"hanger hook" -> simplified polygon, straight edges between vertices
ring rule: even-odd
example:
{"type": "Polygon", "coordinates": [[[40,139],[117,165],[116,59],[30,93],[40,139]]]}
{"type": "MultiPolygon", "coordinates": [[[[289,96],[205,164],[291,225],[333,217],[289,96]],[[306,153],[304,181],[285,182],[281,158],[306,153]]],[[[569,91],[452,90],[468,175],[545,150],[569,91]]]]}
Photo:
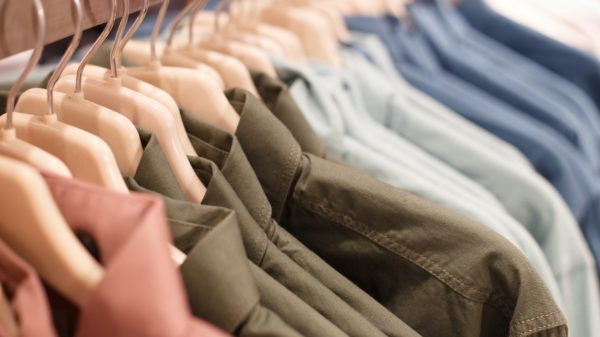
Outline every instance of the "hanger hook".
{"type": "Polygon", "coordinates": [[[206,5],[208,2],[208,0],[200,0],[199,5],[194,8],[189,23],[188,41],[189,45],[193,45],[194,31],[194,24],[197,16],[200,12],[206,5]]]}
{"type": "Polygon", "coordinates": [[[102,32],[97,39],[83,57],[77,70],[76,79],[76,83],[74,93],[79,94],[82,90],[82,79],[84,68],[88,64],[92,57],[106,40],[108,36],[114,25],[116,19],[117,11],[117,0],[111,0],[111,13],[109,18],[102,32]]]}
{"type": "Polygon", "coordinates": [[[131,39],[137,30],[138,30],[146,16],[149,8],[149,0],[144,0],[143,6],[136,19],[120,43],[116,57],[117,61],[117,66],[120,68],[122,64],[122,57],[123,51],[126,45],[131,39]]]}
{"type": "Polygon", "coordinates": [[[220,17],[222,13],[224,8],[227,7],[229,13],[230,8],[233,1],[231,0],[224,0],[218,4],[215,10],[214,32],[215,34],[219,33],[220,29],[220,17]]]}
{"type": "Polygon", "coordinates": [[[118,66],[117,62],[118,50],[120,43],[123,37],[123,33],[126,27],[130,11],[130,0],[123,0],[123,14],[121,20],[117,29],[116,36],[111,49],[110,53],[110,57],[111,78],[118,78],[118,66]]]}
{"type": "Polygon", "coordinates": [[[176,16],[169,25],[168,30],[168,37],[166,42],[165,51],[171,47],[174,36],[177,28],[181,22],[197,5],[198,1],[195,0],[188,3],[176,16]]]}
{"type": "Polygon", "coordinates": [[[170,1],[168,0],[164,0],[162,4],[153,29],[151,39],[151,64],[157,64],[159,63],[156,51],[156,44],[160,30],[168,9],[170,1]]]}
{"type": "Polygon", "coordinates": [[[11,89],[8,96],[6,104],[7,121],[5,127],[7,129],[12,129],[13,125],[13,115],[17,93],[29,74],[38,63],[42,53],[44,46],[46,27],[45,13],[41,0],[33,0],[37,24],[36,39],[34,50],[25,68],[11,89]]]}
{"type": "Polygon", "coordinates": [[[56,69],[52,74],[48,81],[47,88],[48,114],[53,116],[54,112],[53,99],[53,95],[54,87],[59,77],[79,45],[83,31],[82,20],[83,13],[82,12],[82,8],[80,0],[73,0],[73,4],[75,5],[75,12],[76,16],[75,31],[72,40],[63,56],[60,61],[56,69]]]}

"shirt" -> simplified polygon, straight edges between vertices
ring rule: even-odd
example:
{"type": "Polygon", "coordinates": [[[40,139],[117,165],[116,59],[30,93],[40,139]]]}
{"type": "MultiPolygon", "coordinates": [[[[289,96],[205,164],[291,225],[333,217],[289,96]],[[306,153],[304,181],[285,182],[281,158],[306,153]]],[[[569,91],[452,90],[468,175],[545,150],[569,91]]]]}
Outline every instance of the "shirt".
{"type": "MultiPolygon", "coordinates": [[[[561,304],[570,323],[571,331],[577,331],[577,324],[583,327],[596,324],[592,318],[596,312],[600,312],[597,276],[593,257],[576,221],[563,200],[553,187],[531,168],[517,166],[499,157],[495,153],[463,136],[460,129],[455,129],[433,116],[428,116],[427,111],[419,110],[407,103],[401,93],[403,88],[392,85],[381,87],[377,83],[395,83],[395,77],[380,73],[371,75],[372,80],[364,80],[360,82],[373,102],[370,111],[381,124],[394,131],[485,187],[499,199],[507,211],[532,235],[543,250],[559,289],[561,304]],[[387,101],[387,105],[374,103],[387,101]],[[582,298],[586,303],[582,306],[582,298]]],[[[363,62],[357,60],[352,63],[355,69],[360,68],[363,62]]]]}
{"type": "MultiPolygon", "coordinates": [[[[303,336],[281,319],[281,317],[265,306],[252,271],[255,267],[247,258],[238,222],[233,211],[223,208],[201,205],[161,196],[165,203],[168,218],[176,247],[182,250],[188,256],[180,268],[191,308],[195,316],[202,318],[228,332],[241,337],[276,336],[303,336]]],[[[137,183],[133,177],[125,177],[127,184],[131,190],[145,193],[156,194],[137,183]]],[[[257,269],[254,273],[261,273],[257,269]]]]}
{"type": "Polygon", "coordinates": [[[542,88],[572,107],[575,111],[579,111],[583,120],[595,130],[599,128],[599,117],[598,110],[588,94],[570,82],[534,61],[529,59],[479,32],[470,26],[458,11],[438,1],[438,8],[442,20],[446,25],[448,32],[452,33],[463,44],[469,48],[494,62],[499,68],[510,69],[518,75],[521,79],[526,80],[533,86],[542,88]]]}
{"type": "MultiPolygon", "coordinates": [[[[197,174],[207,188],[202,204],[212,206],[224,207],[235,211],[236,217],[239,223],[247,256],[252,263],[250,268],[261,295],[261,303],[281,317],[287,324],[304,336],[349,336],[310,306],[281,283],[286,280],[294,283],[294,277],[305,277],[304,271],[293,263],[288,257],[281,253],[268,238],[266,233],[273,232],[273,227],[263,229],[255,222],[249,212],[215,164],[208,160],[198,157],[190,157],[190,161],[197,174]]],[[[140,186],[165,196],[181,201],[185,200],[185,196],[173,179],[173,175],[155,136],[139,129],[144,151],[134,179],[140,186]]]]}
{"type": "MultiPolygon", "coordinates": [[[[351,164],[392,185],[457,211],[466,216],[494,229],[522,249],[534,264],[539,272],[550,286],[556,298],[560,298],[557,286],[549,266],[539,246],[531,236],[523,227],[507,214],[500,204],[489,192],[436,159],[414,145],[373,121],[365,111],[360,112],[355,108],[363,103],[351,104],[352,100],[359,100],[362,96],[368,101],[383,97],[364,92],[358,83],[367,81],[371,84],[376,83],[369,73],[356,65],[361,61],[366,62],[361,56],[355,57],[346,50],[343,55],[346,64],[353,64],[343,76],[314,75],[310,70],[295,71],[291,66],[279,67],[280,77],[287,83],[294,98],[320,135],[324,137],[329,150],[351,164]],[[345,144],[339,139],[342,132],[347,133],[353,143],[345,144]],[[339,86],[341,90],[330,89],[339,86]],[[343,104],[339,109],[335,104],[343,104]],[[363,145],[361,149],[354,144],[363,145]]],[[[377,102],[383,106],[388,103],[385,97],[377,102]]],[[[373,104],[367,104],[372,111],[373,104]]]]}
{"type": "Polygon", "coordinates": [[[489,4],[497,11],[517,22],[540,32],[561,42],[584,51],[591,54],[600,55],[599,41],[594,34],[594,26],[591,21],[589,26],[578,20],[585,16],[580,12],[572,9],[577,9],[585,10],[581,2],[576,3],[574,8],[570,8],[569,4],[559,3],[552,3],[552,1],[539,2],[534,0],[520,2],[514,2],[488,1],[489,4]],[[567,11],[561,13],[560,8],[567,11]]]}
{"type": "MultiPolygon", "coordinates": [[[[419,28],[438,57],[440,66],[446,70],[498,98],[534,118],[553,128],[580,150],[598,171],[600,167],[600,138],[600,122],[596,108],[588,112],[582,111],[568,101],[541,86],[536,85],[520,72],[513,71],[513,67],[503,67],[503,72],[493,71],[498,65],[494,60],[465,45],[462,40],[447,32],[452,30],[444,22],[446,15],[453,10],[446,4],[440,1],[410,5],[411,17],[419,28]],[[589,115],[593,117],[592,121],[588,122],[589,115]]],[[[503,47],[498,44],[497,49],[503,47]]]]}
{"type": "Polygon", "coordinates": [[[573,147],[558,136],[553,130],[521,113],[475,87],[443,71],[434,71],[427,64],[436,62],[431,52],[416,31],[410,32],[404,29],[397,29],[398,21],[392,18],[381,19],[362,17],[355,17],[346,19],[352,29],[376,34],[387,47],[394,60],[395,66],[411,83],[473,122],[512,144],[525,154],[538,172],[554,185],[566,202],[577,220],[596,259],[596,268],[599,269],[600,243],[600,232],[597,224],[600,218],[598,202],[600,190],[596,176],[586,161],[573,147]]]}
{"type": "Polygon", "coordinates": [[[565,321],[543,282],[518,250],[491,231],[443,209],[345,166],[336,164],[310,154],[303,154],[289,132],[264,106],[248,93],[237,91],[228,94],[241,118],[236,134],[272,204],[281,207],[280,223],[315,252],[396,314],[423,336],[495,336],[566,335],[565,321]]]}
{"type": "Polygon", "coordinates": [[[493,11],[481,0],[460,1],[458,8],[471,25],[480,32],[506,46],[516,52],[536,62],[573,83],[584,91],[592,98],[596,105],[600,107],[600,63],[597,58],[559,42],[519,24],[493,11]]]}
{"type": "Polygon", "coordinates": [[[169,238],[163,204],[157,198],[138,195],[127,195],[116,193],[72,180],[44,174],[45,179],[61,212],[73,230],[91,237],[95,242],[100,260],[104,268],[103,278],[80,310],[75,336],[154,336],[203,336],[224,337],[228,335],[208,324],[192,317],[186,301],[181,280],[170,257],[168,248],[169,238]]]}
{"type": "MultiPolygon", "coordinates": [[[[492,152],[497,156],[518,166],[531,168],[531,165],[525,156],[515,147],[469,121],[410,84],[398,73],[389,53],[377,36],[353,31],[352,36],[354,42],[353,46],[360,46],[366,51],[372,64],[378,67],[382,71],[393,78],[394,82],[392,86],[395,90],[395,99],[402,99],[403,104],[407,105],[407,110],[413,112],[420,111],[427,112],[419,115],[430,115],[434,119],[441,122],[450,129],[461,130],[454,135],[478,144],[492,152]]],[[[390,118],[382,113],[386,110],[368,108],[369,113],[381,124],[381,118],[390,118]]]]}
{"type": "MultiPolygon", "coordinates": [[[[388,336],[395,336],[399,334],[405,336],[417,334],[403,322],[394,316],[390,312],[336,271],[292,236],[275,221],[270,217],[280,210],[279,204],[272,207],[263,191],[256,176],[236,138],[210,125],[200,121],[182,110],[182,117],[192,143],[197,151],[202,157],[214,160],[227,180],[236,192],[255,221],[265,228],[271,241],[284,253],[321,283],[342,299],[381,330],[388,336]]],[[[300,116],[290,116],[288,121],[292,121],[298,129],[310,132],[310,128],[304,119],[300,116]]],[[[304,138],[308,144],[314,145],[315,149],[322,148],[318,139],[307,134],[304,138]]],[[[325,293],[319,294],[320,302],[326,303],[325,299],[331,298],[333,303],[338,302],[325,293]]],[[[338,322],[341,326],[353,324],[338,322]]],[[[336,305],[340,308],[346,307],[340,303],[336,305]]],[[[306,301],[314,301],[308,297],[306,301]]]]}
{"type": "MultiPolygon", "coordinates": [[[[8,294],[7,299],[17,321],[18,327],[18,335],[21,337],[55,337],[56,335],[51,318],[50,309],[40,279],[32,268],[15,253],[11,250],[9,246],[0,239],[0,283],[2,287],[0,291],[4,291],[8,294]]],[[[0,336],[5,337],[10,337],[8,331],[0,323],[0,336]]]]}

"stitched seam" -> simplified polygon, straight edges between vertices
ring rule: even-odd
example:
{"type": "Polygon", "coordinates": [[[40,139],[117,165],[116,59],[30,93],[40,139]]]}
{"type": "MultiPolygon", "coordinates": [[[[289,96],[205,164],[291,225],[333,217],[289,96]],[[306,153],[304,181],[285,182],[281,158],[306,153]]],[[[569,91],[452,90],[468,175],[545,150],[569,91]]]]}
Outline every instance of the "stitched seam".
{"type": "MultiPolygon", "coordinates": [[[[485,303],[491,294],[487,291],[480,290],[464,282],[431,259],[418,253],[399,243],[400,242],[393,241],[370,229],[365,224],[358,221],[349,216],[338,213],[324,206],[307,202],[305,204],[309,210],[326,217],[331,220],[360,234],[365,235],[383,247],[395,254],[419,266],[433,275],[449,287],[468,299],[476,302],[485,303]],[[328,213],[330,214],[323,214],[323,212],[328,213]],[[359,226],[353,226],[352,224],[359,226]]],[[[505,310],[500,311],[506,314],[505,310]]]]}
{"type": "Polygon", "coordinates": [[[552,328],[557,328],[565,324],[566,323],[562,320],[554,320],[554,321],[547,323],[545,323],[541,325],[522,332],[516,334],[515,337],[522,337],[534,332],[540,332],[547,329],[552,328]]]}
{"type": "Polygon", "coordinates": [[[258,266],[262,268],[263,263],[267,254],[268,246],[268,241],[267,239],[264,243],[263,247],[261,248],[262,252],[259,257],[258,261],[256,262],[257,266],[258,266]]]}
{"type": "Polygon", "coordinates": [[[268,211],[270,205],[265,195],[265,200],[263,200],[260,210],[260,215],[261,221],[265,226],[266,227],[270,224],[271,216],[268,211]]]}
{"type": "Polygon", "coordinates": [[[282,204],[278,205],[277,214],[278,219],[283,211],[284,205],[288,197],[290,187],[291,189],[290,183],[295,173],[294,167],[296,166],[294,162],[294,158],[298,157],[299,153],[298,148],[294,145],[295,140],[291,139],[290,140],[287,147],[289,148],[288,155],[284,168],[280,176],[280,182],[277,195],[279,196],[278,203],[282,204]]]}
{"type": "Polygon", "coordinates": [[[554,311],[549,313],[540,315],[532,318],[521,321],[514,323],[514,325],[520,325],[524,323],[530,322],[534,320],[550,316],[562,313],[559,311],[554,311]]]}
{"type": "Polygon", "coordinates": [[[168,221],[172,223],[177,225],[195,229],[196,228],[206,229],[211,230],[209,229],[214,229],[215,227],[208,226],[200,224],[195,224],[190,222],[177,220],[167,218],[168,221]]]}

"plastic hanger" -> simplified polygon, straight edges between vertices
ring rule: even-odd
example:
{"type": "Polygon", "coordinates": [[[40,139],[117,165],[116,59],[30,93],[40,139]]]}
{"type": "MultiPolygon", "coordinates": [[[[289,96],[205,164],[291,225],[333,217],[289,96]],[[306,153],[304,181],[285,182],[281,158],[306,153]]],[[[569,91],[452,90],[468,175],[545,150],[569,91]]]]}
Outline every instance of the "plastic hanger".
{"type": "Polygon", "coordinates": [[[262,21],[278,26],[284,27],[295,33],[301,40],[308,57],[313,58],[340,68],[342,62],[338,47],[338,41],[336,33],[334,29],[323,15],[317,12],[313,8],[293,6],[285,3],[278,3],[264,8],[261,12],[260,17],[262,21]]]}
{"type": "MultiPolygon", "coordinates": [[[[138,92],[164,105],[171,113],[175,121],[178,136],[186,154],[193,156],[197,155],[188,137],[182,121],[178,106],[171,96],[164,91],[148,83],[129,76],[121,71],[121,81],[122,85],[138,92]]],[[[81,82],[82,76],[93,78],[104,81],[108,81],[111,76],[111,70],[101,67],[87,64],[88,62],[97,51],[106,38],[110,29],[105,29],[106,35],[103,33],[88,51],[80,64],[72,64],[66,67],[62,75],[77,75],[77,80],[79,84],[75,91],[80,92],[81,82]]],[[[147,11],[148,5],[146,1],[140,14],[123,40],[124,45],[139,26],[147,11]]],[[[115,20],[111,18],[109,22],[112,29],[115,20]]],[[[136,150],[139,142],[135,142],[128,147],[135,146],[136,150]]],[[[136,130],[134,130],[136,140],[140,140],[136,130]]],[[[119,56],[121,55],[122,47],[119,47],[119,56]]],[[[116,15],[116,5],[112,14],[116,15]]],[[[120,115],[119,119],[127,118],[120,115]]],[[[112,0],[114,4],[117,0],[112,0]]]]}
{"type": "Polygon", "coordinates": [[[128,193],[127,188],[122,178],[114,156],[107,144],[101,139],[85,131],[58,121],[57,116],[54,112],[53,90],[58,77],[75,50],[81,37],[82,15],[80,0],[73,0],[76,11],[76,31],[68,48],[49,80],[46,92],[48,113],[42,116],[37,116],[21,113],[11,113],[9,118],[3,115],[0,119],[0,125],[5,126],[11,123],[16,131],[17,138],[41,148],[57,157],[65,163],[75,178],[119,192],[128,193]]]}
{"type": "Polygon", "coordinates": [[[237,41],[264,51],[267,55],[281,57],[289,59],[291,56],[287,50],[275,40],[274,40],[267,36],[256,34],[249,30],[243,29],[240,24],[242,17],[242,12],[244,8],[243,3],[234,1],[231,1],[228,6],[229,18],[228,24],[223,27],[220,31],[222,36],[230,40],[237,41]],[[232,10],[234,3],[239,4],[237,7],[240,9],[235,12],[232,10]]]}
{"type": "MultiPolygon", "coordinates": [[[[112,110],[84,99],[81,89],[81,76],[83,72],[77,71],[78,77],[74,92],[65,94],[58,92],[53,93],[56,114],[60,121],[89,132],[101,138],[108,144],[115,156],[120,171],[126,175],[134,175],[139,164],[143,150],[136,128],[127,118],[112,110]]],[[[45,91],[34,87],[22,94],[19,100],[18,108],[23,111],[39,115],[44,115],[48,108],[45,91]]],[[[116,16],[116,0],[112,0],[112,12],[104,30],[83,58],[80,68],[84,67],[93,54],[102,44],[112,29],[116,16]]]]}
{"type": "Polygon", "coordinates": [[[103,273],[102,268],[79,242],[60,213],[42,177],[31,167],[8,158],[0,157],[0,185],[2,189],[0,193],[0,237],[18,254],[22,257],[54,288],[64,296],[74,303],[80,306],[86,303],[88,296],[101,280],[103,273]]]}
{"type": "Polygon", "coordinates": [[[7,121],[4,128],[0,130],[0,154],[20,161],[28,164],[39,170],[42,170],[66,177],[72,177],[71,173],[65,164],[58,158],[43,150],[16,137],[16,131],[13,126],[12,118],[15,105],[16,96],[27,76],[38,62],[42,52],[44,44],[44,32],[45,28],[42,21],[37,28],[37,39],[34,51],[31,55],[25,69],[14,84],[9,93],[6,103],[6,111],[7,121]]]}
{"type": "MultiPolygon", "coordinates": [[[[338,39],[341,41],[351,41],[350,33],[344,21],[343,14],[332,4],[328,2],[309,0],[296,0],[294,1],[304,7],[312,8],[317,12],[326,20],[334,30],[338,39]]],[[[372,0],[367,3],[381,10],[381,14],[384,14],[386,5],[384,0],[372,0]]]]}
{"type": "Polygon", "coordinates": [[[258,20],[258,4],[256,1],[250,0],[250,7],[245,11],[246,15],[244,15],[242,20],[238,20],[237,24],[244,30],[268,37],[278,42],[288,52],[289,60],[298,63],[306,63],[307,61],[306,53],[303,48],[299,37],[289,30],[279,27],[267,24],[258,20]]]}
{"type": "MultiPolygon", "coordinates": [[[[229,38],[221,32],[221,15],[224,9],[231,1],[223,1],[218,4],[214,14],[211,16],[214,26],[212,34],[208,34],[194,46],[215,51],[232,56],[239,60],[249,69],[262,72],[270,76],[276,77],[276,71],[267,53],[256,47],[243,42],[233,40],[229,38]]],[[[231,20],[231,15],[226,16],[231,20]]]]}
{"type": "MultiPolygon", "coordinates": [[[[201,202],[206,190],[196,175],[187,158],[178,136],[174,118],[165,106],[141,94],[122,85],[117,66],[117,49],[124,30],[129,12],[129,0],[124,0],[124,14],[118,29],[116,40],[111,51],[111,77],[106,81],[83,77],[82,84],[84,98],[123,114],[136,125],[150,131],[156,135],[180,186],[185,193],[188,200],[196,202],[201,202]]],[[[76,85],[76,78],[72,74],[61,78],[57,84],[57,88],[64,92],[73,91],[76,85]]]]}
{"type": "MultiPolygon", "coordinates": [[[[0,156],[0,215],[0,238],[25,260],[54,288],[75,304],[82,306],[103,277],[103,269],[86,250],[72,232],[55,204],[51,194],[40,174],[32,167],[9,158],[0,156]]],[[[45,27],[44,9],[41,0],[34,0],[38,26],[45,27]]],[[[28,67],[23,78],[32,70],[28,67]]],[[[81,9],[80,4],[75,0],[79,12],[81,9]]],[[[43,41],[43,28],[41,41],[43,41]]],[[[35,49],[40,50],[39,45],[35,49]]]]}
{"type": "Polygon", "coordinates": [[[129,75],[150,83],[168,92],[175,100],[180,107],[207,122],[234,133],[239,122],[239,115],[233,110],[221,89],[206,73],[195,69],[162,66],[158,59],[155,46],[159,31],[165,15],[169,1],[165,0],[162,6],[155,24],[151,41],[151,62],[146,66],[130,68],[126,70],[129,75]]]}
{"type": "Polygon", "coordinates": [[[192,2],[185,7],[172,22],[169,28],[169,33],[162,59],[163,64],[182,67],[191,67],[198,62],[204,63],[209,65],[218,71],[225,83],[227,89],[238,87],[243,88],[258,96],[258,92],[253,82],[249,72],[242,62],[228,55],[209,50],[198,48],[193,45],[194,25],[194,14],[206,4],[207,0],[199,0],[201,1],[192,2]],[[192,14],[189,24],[188,37],[188,43],[176,48],[171,47],[176,30],[178,26],[183,19],[187,14],[192,14]]]}

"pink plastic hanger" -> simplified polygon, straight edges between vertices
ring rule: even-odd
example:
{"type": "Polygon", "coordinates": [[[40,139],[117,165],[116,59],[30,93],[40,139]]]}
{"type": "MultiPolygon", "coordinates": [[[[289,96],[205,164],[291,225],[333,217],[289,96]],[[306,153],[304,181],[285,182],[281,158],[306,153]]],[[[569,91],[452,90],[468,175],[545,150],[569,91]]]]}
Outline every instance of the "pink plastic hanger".
{"type": "MultiPolygon", "coordinates": [[[[0,238],[25,260],[54,288],[68,299],[79,306],[83,306],[91,293],[100,282],[103,276],[103,269],[81,244],[70,229],[56,205],[48,188],[39,173],[32,167],[12,159],[0,156],[0,212],[0,238]]],[[[44,11],[41,0],[34,0],[38,27],[45,27],[44,11]]],[[[28,67],[25,72],[24,79],[32,68],[28,67]]],[[[44,28],[41,28],[41,40],[43,42],[44,28]]],[[[35,50],[40,50],[42,44],[38,43],[35,50]]],[[[80,11],[79,3],[75,0],[80,11]]]]}
{"type": "MultiPolygon", "coordinates": [[[[129,0],[124,0],[124,14],[118,29],[116,40],[111,51],[111,77],[106,81],[84,77],[82,81],[82,91],[86,99],[109,108],[124,115],[136,125],[145,129],[155,134],[163,150],[180,186],[185,193],[188,200],[196,202],[202,202],[206,189],[196,175],[184,151],[178,136],[174,118],[167,108],[160,103],[122,85],[117,65],[117,49],[124,30],[129,12],[129,0]]],[[[57,84],[57,88],[64,92],[72,92],[76,85],[76,76],[70,75],[61,78],[57,84]]]]}
{"type": "MultiPolygon", "coordinates": [[[[53,92],[56,115],[60,121],[92,133],[104,140],[109,146],[114,154],[120,170],[124,175],[134,175],[138,166],[143,152],[142,146],[136,128],[127,118],[112,110],[84,99],[81,89],[81,77],[83,72],[77,72],[77,84],[73,93],[53,92]]],[[[44,90],[33,88],[22,94],[19,100],[18,108],[29,113],[40,115],[45,114],[48,108],[44,90]]],[[[112,29],[116,16],[116,0],[112,0],[112,12],[103,32],[86,54],[81,63],[81,67],[85,66],[93,54],[102,44],[112,29]]]]}
{"type": "Polygon", "coordinates": [[[169,1],[165,0],[155,24],[151,41],[151,62],[145,66],[127,69],[127,74],[157,86],[166,91],[172,96],[180,107],[207,122],[231,132],[235,132],[240,117],[232,108],[218,84],[213,81],[210,76],[203,72],[195,69],[162,66],[157,56],[155,46],[159,31],[165,16],[169,1]]]}
{"type": "Polygon", "coordinates": [[[6,110],[5,110],[7,121],[4,128],[0,130],[0,155],[12,158],[28,164],[39,170],[43,170],[66,177],[72,177],[71,173],[65,164],[57,157],[33,145],[16,138],[16,131],[13,126],[12,116],[14,111],[16,96],[27,76],[38,62],[42,52],[44,44],[44,32],[45,28],[42,21],[37,28],[37,38],[36,45],[24,70],[10,90],[6,103],[6,110]]]}
{"type": "Polygon", "coordinates": [[[219,72],[225,83],[225,87],[229,89],[237,87],[245,89],[258,96],[258,92],[252,80],[249,72],[242,62],[231,56],[210,50],[199,48],[193,45],[194,32],[193,25],[195,15],[207,2],[207,0],[199,0],[188,4],[178,15],[172,22],[169,28],[169,33],[162,59],[163,63],[174,66],[189,67],[199,62],[208,64],[219,72]],[[189,14],[192,15],[189,23],[188,42],[177,48],[172,46],[176,30],[182,20],[189,14]]]}
{"type": "MultiPolygon", "coordinates": [[[[128,88],[136,91],[164,105],[171,113],[175,121],[178,136],[186,154],[193,156],[197,155],[186,133],[177,104],[171,96],[163,90],[148,83],[127,75],[123,70],[120,74],[122,85],[128,88]]],[[[75,91],[80,92],[82,76],[93,78],[104,81],[108,81],[111,77],[111,73],[110,69],[88,64],[88,62],[97,51],[108,35],[108,33],[101,36],[87,53],[80,64],[72,64],[67,67],[62,75],[77,75],[77,83],[75,91]]],[[[146,14],[148,7],[148,0],[144,0],[144,5],[136,20],[126,35],[118,49],[117,62],[120,66],[120,57],[122,53],[123,46],[133,35],[141,23],[146,14]]],[[[116,5],[112,14],[116,15],[116,5]]],[[[110,22],[114,25],[114,18],[110,22]]],[[[106,28],[104,32],[110,32],[106,28]]],[[[112,0],[115,4],[117,0],[112,0]]]]}
{"type": "Polygon", "coordinates": [[[42,116],[37,116],[21,113],[12,113],[10,122],[5,115],[0,120],[0,125],[5,126],[8,122],[13,124],[17,138],[39,147],[57,157],[67,166],[75,178],[119,192],[128,193],[112,151],[104,141],[96,136],[85,131],[60,122],[54,112],[54,101],[53,90],[58,77],[75,51],[81,37],[82,15],[80,0],[74,0],[76,12],[76,30],[71,43],[49,80],[46,92],[48,112],[42,116]]]}

